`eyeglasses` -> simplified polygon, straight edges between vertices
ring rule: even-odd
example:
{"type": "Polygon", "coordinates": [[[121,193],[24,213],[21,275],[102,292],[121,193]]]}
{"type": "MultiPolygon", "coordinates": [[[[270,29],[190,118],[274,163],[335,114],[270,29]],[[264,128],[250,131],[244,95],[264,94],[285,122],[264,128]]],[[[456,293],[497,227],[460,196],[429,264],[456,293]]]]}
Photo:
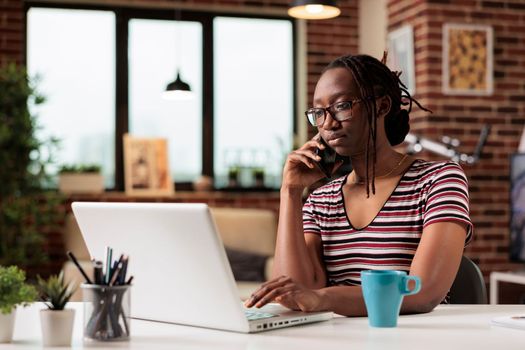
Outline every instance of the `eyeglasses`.
{"type": "Polygon", "coordinates": [[[352,117],[352,109],[354,104],[362,101],[364,99],[358,98],[353,100],[336,102],[329,106],[325,108],[321,107],[311,108],[306,111],[305,114],[309,121],[313,126],[321,127],[324,123],[326,119],[326,112],[330,113],[331,117],[339,122],[347,120],[352,117]]]}

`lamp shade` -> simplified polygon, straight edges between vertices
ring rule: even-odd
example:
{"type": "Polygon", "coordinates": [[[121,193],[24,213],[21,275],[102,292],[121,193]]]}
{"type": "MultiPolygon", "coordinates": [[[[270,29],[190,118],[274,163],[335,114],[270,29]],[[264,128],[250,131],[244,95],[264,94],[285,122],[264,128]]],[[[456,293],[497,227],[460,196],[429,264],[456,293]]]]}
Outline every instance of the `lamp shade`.
{"type": "Polygon", "coordinates": [[[189,85],[185,82],[181,80],[179,71],[177,75],[175,80],[171,82],[166,86],[166,90],[164,91],[163,96],[166,99],[173,100],[188,99],[194,96],[189,85]]]}
{"type": "Polygon", "coordinates": [[[292,4],[288,10],[288,14],[293,17],[301,19],[327,19],[337,17],[341,12],[337,5],[335,0],[294,0],[292,4]]]}

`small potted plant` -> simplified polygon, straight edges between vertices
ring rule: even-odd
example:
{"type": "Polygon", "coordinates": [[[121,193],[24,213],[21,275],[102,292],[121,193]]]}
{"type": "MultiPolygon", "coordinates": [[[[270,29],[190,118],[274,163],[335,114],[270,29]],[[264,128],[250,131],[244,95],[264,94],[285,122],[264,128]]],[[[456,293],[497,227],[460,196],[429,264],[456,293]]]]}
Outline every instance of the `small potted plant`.
{"type": "Polygon", "coordinates": [[[230,166],[228,170],[228,187],[238,187],[239,185],[240,167],[236,166],[230,166]]]}
{"type": "Polygon", "coordinates": [[[0,343],[8,343],[12,341],[14,327],[16,308],[17,305],[27,306],[29,302],[35,301],[37,293],[35,288],[25,282],[25,272],[17,267],[13,266],[6,267],[0,266],[0,343]]]}
{"type": "Polygon", "coordinates": [[[266,185],[264,183],[265,173],[265,169],[262,167],[256,167],[252,169],[252,174],[254,187],[261,188],[262,188],[266,185]]]}
{"type": "Polygon", "coordinates": [[[41,300],[44,301],[48,308],[41,310],[40,314],[43,342],[43,346],[69,346],[71,342],[75,311],[72,309],[65,309],[66,305],[75,291],[76,287],[70,283],[65,284],[63,272],[58,275],[51,275],[46,281],[38,275],[38,286],[41,300]]]}
{"type": "Polygon", "coordinates": [[[92,164],[87,165],[64,165],[59,170],[59,190],[63,193],[100,193],[104,191],[104,179],[102,174],[100,165],[92,164]]]}

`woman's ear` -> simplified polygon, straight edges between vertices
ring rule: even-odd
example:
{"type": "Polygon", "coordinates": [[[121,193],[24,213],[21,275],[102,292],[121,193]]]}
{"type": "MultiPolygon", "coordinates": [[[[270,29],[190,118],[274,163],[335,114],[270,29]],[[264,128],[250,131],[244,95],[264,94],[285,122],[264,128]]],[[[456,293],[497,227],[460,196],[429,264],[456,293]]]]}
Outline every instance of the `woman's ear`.
{"type": "Polygon", "coordinates": [[[376,99],[376,103],[377,117],[380,118],[385,117],[390,111],[392,103],[390,96],[386,94],[376,99]]]}

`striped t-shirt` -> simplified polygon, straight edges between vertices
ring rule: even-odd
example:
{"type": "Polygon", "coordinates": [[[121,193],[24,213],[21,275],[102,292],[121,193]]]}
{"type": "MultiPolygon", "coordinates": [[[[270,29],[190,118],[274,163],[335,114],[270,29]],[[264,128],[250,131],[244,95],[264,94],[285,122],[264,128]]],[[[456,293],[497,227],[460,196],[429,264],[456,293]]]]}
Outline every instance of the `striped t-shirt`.
{"type": "Polygon", "coordinates": [[[349,221],[345,207],[342,188],[346,181],[348,175],[339,178],[315,190],[308,198],[303,208],[303,224],[305,234],[316,234],[321,236],[328,285],[360,285],[360,271],[369,269],[384,270],[403,270],[408,272],[425,227],[435,222],[452,221],[468,224],[466,244],[472,239],[472,225],[469,214],[468,184],[462,168],[456,163],[449,161],[431,162],[415,160],[399,181],[397,186],[377,215],[369,225],[360,229],[355,229],[349,221]]]}

